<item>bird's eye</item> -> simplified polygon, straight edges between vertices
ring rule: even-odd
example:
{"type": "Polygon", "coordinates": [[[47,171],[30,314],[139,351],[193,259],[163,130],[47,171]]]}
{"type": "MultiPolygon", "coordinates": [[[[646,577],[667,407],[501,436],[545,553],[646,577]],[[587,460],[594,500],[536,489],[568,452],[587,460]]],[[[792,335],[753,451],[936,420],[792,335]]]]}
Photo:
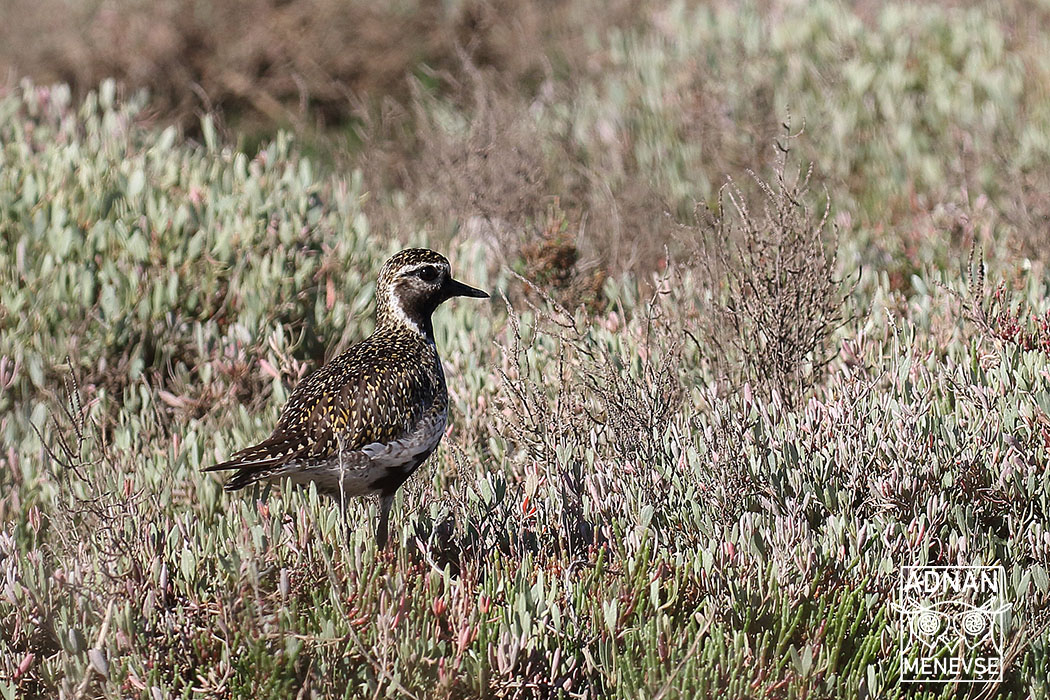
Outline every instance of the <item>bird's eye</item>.
{"type": "Polygon", "coordinates": [[[421,268],[417,271],[417,275],[424,281],[433,281],[437,279],[439,273],[435,267],[431,266],[426,266],[421,268]]]}

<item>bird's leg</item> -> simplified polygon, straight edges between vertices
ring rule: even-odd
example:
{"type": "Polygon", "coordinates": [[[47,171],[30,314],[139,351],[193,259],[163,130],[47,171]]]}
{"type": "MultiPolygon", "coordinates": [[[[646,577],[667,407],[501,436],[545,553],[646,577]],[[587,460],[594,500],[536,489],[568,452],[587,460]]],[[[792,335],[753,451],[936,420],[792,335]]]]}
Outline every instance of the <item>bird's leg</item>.
{"type": "Polygon", "coordinates": [[[339,496],[334,497],[339,507],[342,521],[345,540],[348,546],[352,541],[353,529],[351,521],[347,516],[347,504],[345,498],[339,496]]]}
{"type": "Polygon", "coordinates": [[[389,515],[394,502],[394,493],[381,495],[379,507],[380,511],[379,519],[376,531],[376,541],[379,549],[385,549],[388,537],[388,531],[389,515]]]}
{"type": "Polygon", "coordinates": [[[339,471],[339,489],[338,500],[343,520],[346,537],[348,544],[350,541],[350,525],[346,515],[347,509],[346,488],[345,490],[346,466],[343,459],[344,452],[342,436],[337,436],[337,455],[339,471]]]}

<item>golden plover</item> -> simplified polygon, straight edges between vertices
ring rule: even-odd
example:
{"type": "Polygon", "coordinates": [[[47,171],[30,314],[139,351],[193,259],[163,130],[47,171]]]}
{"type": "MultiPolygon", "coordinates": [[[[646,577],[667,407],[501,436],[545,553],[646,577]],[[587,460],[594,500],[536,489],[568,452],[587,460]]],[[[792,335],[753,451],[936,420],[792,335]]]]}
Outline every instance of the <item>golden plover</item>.
{"type": "Polygon", "coordinates": [[[286,478],[297,484],[315,483],[319,490],[344,504],[347,496],[379,495],[380,501],[376,540],[380,549],[386,546],[389,515],[397,489],[433,452],[445,431],[448,401],[445,379],[433,336],[432,314],[441,303],[455,296],[487,298],[489,294],[452,279],[448,259],[429,249],[407,249],[396,254],[384,264],[376,287],[376,329],[369,337],[303,380],[294,391],[271,436],[261,443],[236,452],[230,460],[204,470],[238,470],[223,487],[229,492],[260,481],[276,482],[286,478]]]}

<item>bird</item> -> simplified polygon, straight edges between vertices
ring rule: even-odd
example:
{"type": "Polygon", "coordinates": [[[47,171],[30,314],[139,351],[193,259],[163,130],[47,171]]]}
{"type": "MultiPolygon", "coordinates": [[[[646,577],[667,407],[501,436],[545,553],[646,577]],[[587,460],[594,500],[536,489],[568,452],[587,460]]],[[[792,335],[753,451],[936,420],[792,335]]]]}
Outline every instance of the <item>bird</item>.
{"type": "Polygon", "coordinates": [[[430,456],[444,435],[448,418],[448,395],[443,368],[435,344],[432,314],[442,303],[454,297],[488,298],[489,294],[452,278],[449,261],[433,250],[414,248],[395,253],[382,267],[376,284],[376,321],[374,333],[305,378],[297,386],[281,413],[271,435],[260,443],[235,452],[229,460],[206,468],[202,471],[236,470],[223,489],[231,492],[259,482],[278,482],[286,478],[297,485],[315,484],[318,491],[337,500],[344,513],[348,497],[379,496],[379,516],[374,538],[380,550],[386,548],[390,513],[397,490],[430,456]]]}

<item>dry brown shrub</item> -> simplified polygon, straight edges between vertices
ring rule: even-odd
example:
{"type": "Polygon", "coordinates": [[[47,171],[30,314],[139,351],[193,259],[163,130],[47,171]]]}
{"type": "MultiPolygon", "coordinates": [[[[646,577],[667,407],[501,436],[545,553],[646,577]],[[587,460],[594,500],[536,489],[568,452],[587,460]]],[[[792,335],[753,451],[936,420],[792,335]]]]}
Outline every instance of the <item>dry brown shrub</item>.
{"type": "Polygon", "coordinates": [[[748,382],[764,397],[775,395],[789,405],[796,404],[810,387],[819,381],[832,354],[829,344],[830,335],[844,323],[843,303],[846,295],[844,281],[836,277],[837,235],[829,220],[830,202],[826,197],[821,210],[813,211],[807,203],[813,169],[789,167],[790,142],[796,137],[785,124],[786,138],[778,142],[771,183],[750,172],[758,191],[755,208],[750,205],[746,194],[731,180],[721,191],[718,209],[701,222],[700,281],[711,304],[698,323],[701,351],[709,350],[716,368],[736,388],[748,382]]]}
{"type": "Polygon", "coordinates": [[[422,219],[453,222],[469,233],[491,237],[503,245],[521,236],[515,234],[530,220],[542,214],[550,187],[541,136],[529,115],[523,99],[499,87],[496,73],[482,73],[465,55],[461,57],[470,81],[466,83],[450,82],[451,103],[462,106],[471,117],[469,123],[458,126],[438,122],[444,113],[432,98],[417,91],[412,104],[412,153],[407,154],[408,166],[395,184],[410,197],[414,216],[422,219]]]}
{"type": "Polygon", "coordinates": [[[506,264],[512,265],[534,282],[554,284],[549,291],[563,304],[573,307],[582,302],[593,308],[599,301],[607,272],[653,269],[663,257],[676,227],[664,213],[669,207],[648,173],[634,165],[629,173],[610,176],[588,162],[591,156],[556,127],[538,120],[533,109],[545,101],[569,100],[569,96],[555,97],[555,81],[545,80],[534,100],[507,85],[504,74],[477,66],[463,53],[462,80],[448,73],[435,76],[445,85],[439,96],[418,86],[407,106],[388,99],[377,106],[361,106],[359,135],[362,143],[347,165],[364,173],[367,189],[376,196],[367,202],[370,221],[385,234],[396,236],[422,221],[430,222],[432,240],[464,235],[488,240],[506,264]]]}
{"type": "Polygon", "coordinates": [[[498,341],[499,417],[491,429],[507,440],[514,465],[513,488],[522,488],[529,478],[529,470],[542,465],[548,479],[556,474],[559,499],[549,504],[546,522],[560,523],[560,528],[541,532],[539,545],[557,546],[578,553],[594,545],[615,540],[612,512],[623,505],[625,496],[618,479],[626,467],[657,513],[673,511],[665,468],[677,460],[664,439],[688,394],[680,379],[682,334],[676,333],[678,322],[670,308],[669,277],[657,278],[651,298],[637,310],[637,317],[615,322],[618,330],[639,343],[636,357],[625,357],[619,349],[597,339],[585,323],[539,287],[530,284],[533,294],[523,297],[524,316],[504,296],[508,317],[504,341],[498,341]],[[587,517],[582,507],[585,496],[595,511],[587,517]],[[542,371],[538,367],[540,355],[551,353],[542,371]]]}
{"type": "Polygon", "coordinates": [[[6,5],[0,29],[0,69],[8,78],[31,77],[38,82],[63,81],[82,94],[110,76],[132,89],[149,88],[156,112],[192,130],[199,112],[217,110],[231,118],[307,127],[344,122],[353,115],[352,95],[408,97],[408,76],[422,65],[453,71],[460,65],[456,51],[466,50],[478,65],[491,66],[518,81],[527,81],[540,70],[544,3],[482,2],[445,3],[435,0],[391,4],[333,0],[161,0],[152,3],[121,0],[82,4],[68,0],[13,0],[6,5]]]}
{"type": "Polygon", "coordinates": [[[408,109],[388,101],[380,108],[365,112],[361,133],[364,144],[352,164],[363,172],[370,193],[397,192],[393,197],[377,196],[367,202],[370,221],[386,235],[396,236],[420,221],[432,222],[434,238],[465,235],[487,240],[505,263],[542,287],[560,303],[573,308],[582,303],[593,309],[599,307],[606,275],[600,251],[609,238],[599,243],[587,236],[589,220],[601,215],[588,208],[587,192],[563,209],[562,198],[552,193],[562,191],[566,175],[576,167],[560,145],[541,132],[525,99],[502,84],[499,74],[478,68],[463,54],[465,83],[445,74],[449,89],[441,99],[418,88],[408,109]],[[451,117],[447,105],[455,105],[454,113],[468,115],[462,122],[451,117]]]}

